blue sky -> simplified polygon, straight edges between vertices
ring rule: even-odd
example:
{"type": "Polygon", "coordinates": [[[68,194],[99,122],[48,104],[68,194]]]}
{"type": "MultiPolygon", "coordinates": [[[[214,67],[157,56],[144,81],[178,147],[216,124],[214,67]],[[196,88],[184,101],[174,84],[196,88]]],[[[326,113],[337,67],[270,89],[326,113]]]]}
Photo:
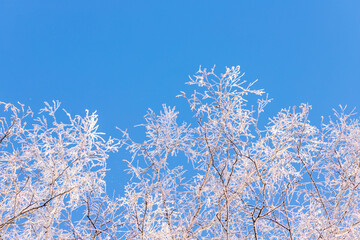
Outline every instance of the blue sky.
{"type": "MultiPolygon", "coordinates": [[[[73,114],[83,114],[85,109],[97,110],[100,116],[101,131],[119,138],[119,133],[114,127],[127,128],[136,135],[142,131],[131,127],[142,122],[148,107],[158,111],[163,103],[185,107],[184,101],[174,97],[183,89],[189,75],[195,73],[200,65],[210,68],[216,64],[218,73],[223,72],[225,66],[240,65],[248,81],[259,80],[256,86],[265,89],[274,100],[268,108],[270,114],[274,114],[282,108],[308,102],[313,106],[311,121],[320,122],[320,116],[331,114],[332,108],[347,104],[351,109],[360,104],[360,2],[355,0],[283,1],[274,0],[268,1],[142,1],[16,1],[0,0],[0,101],[15,103],[19,101],[31,106],[35,112],[42,107],[44,101],[60,100],[63,107],[73,114]]],[[[109,165],[113,173],[109,173],[109,184],[111,189],[124,184],[122,154],[110,156],[109,165]]]]}

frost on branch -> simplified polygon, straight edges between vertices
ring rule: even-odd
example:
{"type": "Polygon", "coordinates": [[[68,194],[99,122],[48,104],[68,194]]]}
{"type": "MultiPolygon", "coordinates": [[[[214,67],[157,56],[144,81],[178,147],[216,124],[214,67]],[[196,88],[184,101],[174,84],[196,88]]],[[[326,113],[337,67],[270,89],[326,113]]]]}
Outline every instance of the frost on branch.
{"type": "Polygon", "coordinates": [[[319,128],[310,124],[308,117],[311,106],[303,104],[298,107],[283,109],[263,126],[259,126],[259,119],[269,101],[266,95],[263,99],[264,90],[253,90],[253,83],[247,84],[239,67],[231,67],[218,77],[213,70],[200,69],[188,84],[193,85],[194,91],[189,95],[184,92],[179,95],[187,100],[196,120],[196,124],[177,124],[175,110],[167,107],[158,115],[150,111],[146,117],[145,129],[147,138],[143,143],[136,143],[126,134],[125,139],[127,147],[133,157],[128,162],[130,171],[134,177],[126,187],[126,193],[122,199],[124,208],[124,235],[130,239],[343,239],[356,239],[360,234],[359,183],[360,129],[358,120],[353,118],[342,108],[340,113],[335,112],[335,119],[319,128]],[[247,102],[248,95],[259,96],[256,108],[247,102]],[[183,169],[187,163],[191,163],[192,169],[183,169]]]}
{"type": "Polygon", "coordinates": [[[67,115],[67,119],[65,123],[57,121],[56,112],[60,106],[59,102],[55,102],[51,105],[47,103],[37,118],[32,119],[33,115],[30,109],[20,105],[20,109],[13,104],[0,103],[4,110],[0,120],[0,239],[93,239],[101,235],[103,239],[110,238],[118,226],[118,216],[114,216],[120,205],[106,196],[104,178],[106,170],[106,161],[109,152],[118,150],[119,142],[113,139],[104,140],[97,130],[97,115],[86,112],[85,117],[67,115]],[[25,123],[30,120],[30,124],[25,123]]]}
{"type": "Polygon", "coordinates": [[[177,110],[165,105],[159,114],[149,110],[142,125],[146,134],[143,142],[135,142],[125,130],[122,140],[103,139],[97,128],[97,115],[87,113],[84,117],[67,115],[65,123],[56,119],[59,103],[47,104],[38,118],[33,118],[33,112],[21,105],[1,104],[4,110],[0,123],[0,239],[195,239],[358,239],[360,235],[360,121],[343,107],[319,126],[312,125],[309,120],[311,106],[302,103],[299,107],[286,108],[266,120],[263,116],[266,106],[270,101],[264,91],[255,89],[245,81],[239,67],[231,67],[219,76],[213,70],[200,69],[187,83],[193,87],[193,91],[189,93],[182,92],[180,96],[187,101],[194,115],[188,122],[179,123],[177,110]],[[105,186],[106,160],[110,152],[118,149],[120,145],[130,153],[127,171],[131,178],[120,198],[111,198],[106,195],[105,186]]]}

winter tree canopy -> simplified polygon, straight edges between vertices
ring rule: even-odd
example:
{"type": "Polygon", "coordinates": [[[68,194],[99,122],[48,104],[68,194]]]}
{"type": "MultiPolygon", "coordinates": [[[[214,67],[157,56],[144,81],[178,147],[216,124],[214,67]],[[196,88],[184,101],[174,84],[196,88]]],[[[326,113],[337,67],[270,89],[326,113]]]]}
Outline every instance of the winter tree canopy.
{"type": "Polygon", "coordinates": [[[86,113],[84,117],[67,115],[67,121],[57,121],[59,103],[47,104],[37,115],[24,105],[3,103],[0,124],[0,239],[358,239],[360,235],[360,121],[344,108],[334,111],[334,116],[324,118],[320,126],[312,125],[309,120],[311,106],[306,104],[284,109],[274,116],[263,117],[266,106],[271,102],[263,90],[257,90],[254,84],[243,81],[239,67],[230,67],[222,75],[202,68],[187,83],[193,87],[193,92],[181,92],[179,97],[187,101],[194,116],[186,122],[178,122],[175,108],[164,105],[162,111],[158,114],[150,110],[145,116],[143,127],[147,138],[142,142],[135,142],[128,131],[119,130],[117,138],[105,138],[98,130],[96,113],[86,113]],[[105,183],[106,161],[110,154],[120,148],[126,149],[131,156],[127,161],[128,167],[127,172],[131,179],[125,187],[125,191],[115,196],[108,196],[105,183]]]}

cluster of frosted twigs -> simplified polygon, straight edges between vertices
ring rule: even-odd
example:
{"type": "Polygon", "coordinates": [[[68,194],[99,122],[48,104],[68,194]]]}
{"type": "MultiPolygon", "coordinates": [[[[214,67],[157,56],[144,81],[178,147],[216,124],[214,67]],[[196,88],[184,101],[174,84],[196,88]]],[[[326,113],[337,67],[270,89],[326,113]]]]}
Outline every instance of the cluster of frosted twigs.
{"type": "Polygon", "coordinates": [[[145,118],[146,139],[140,143],[133,141],[127,132],[123,130],[121,139],[104,139],[98,131],[97,115],[86,112],[85,117],[67,115],[65,123],[56,120],[59,103],[47,104],[37,116],[22,105],[0,103],[3,109],[0,119],[0,239],[245,239],[360,239],[360,127],[357,119],[342,108],[319,126],[311,125],[308,118],[310,106],[304,104],[297,108],[284,109],[263,124],[266,119],[262,119],[266,105],[270,102],[262,90],[255,90],[243,80],[239,67],[231,67],[219,76],[212,70],[200,69],[188,82],[194,89],[190,96],[182,91],[180,96],[188,102],[193,114],[188,123],[178,123],[176,110],[164,105],[163,111],[157,114],[150,110],[145,118]],[[109,197],[106,192],[105,174],[108,155],[122,147],[132,155],[127,161],[130,180],[118,198],[109,197]],[[259,96],[256,104],[249,105],[247,95],[259,96]]]}

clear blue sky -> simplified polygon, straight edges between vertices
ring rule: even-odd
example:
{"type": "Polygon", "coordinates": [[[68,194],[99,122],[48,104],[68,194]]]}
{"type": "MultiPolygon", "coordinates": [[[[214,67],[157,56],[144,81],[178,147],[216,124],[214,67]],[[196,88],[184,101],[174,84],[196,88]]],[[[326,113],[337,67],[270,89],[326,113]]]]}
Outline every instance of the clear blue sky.
{"type": "MultiPolygon", "coordinates": [[[[258,79],[257,87],[265,89],[274,100],[268,109],[273,114],[282,108],[306,102],[313,106],[312,117],[316,123],[322,115],[329,115],[334,107],[347,104],[349,108],[360,107],[360,1],[354,0],[257,1],[253,0],[221,1],[140,1],[134,0],[122,1],[34,1],[0,0],[0,101],[25,103],[37,111],[44,101],[60,100],[63,107],[73,114],[84,114],[84,109],[97,110],[100,116],[101,130],[116,137],[120,136],[115,126],[133,131],[136,135],[139,130],[130,129],[133,125],[141,123],[148,107],[158,110],[162,104],[185,106],[183,100],[174,98],[184,87],[189,75],[195,73],[200,65],[211,68],[216,63],[218,73],[222,72],[225,66],[240,65],[242,70],[246,72],[245,78],[250,81],[258,79]]],[[[123,184],[121,154],[111,156],[108,166],[114,170],[109,176],[110,189],[123,184]]]]}

